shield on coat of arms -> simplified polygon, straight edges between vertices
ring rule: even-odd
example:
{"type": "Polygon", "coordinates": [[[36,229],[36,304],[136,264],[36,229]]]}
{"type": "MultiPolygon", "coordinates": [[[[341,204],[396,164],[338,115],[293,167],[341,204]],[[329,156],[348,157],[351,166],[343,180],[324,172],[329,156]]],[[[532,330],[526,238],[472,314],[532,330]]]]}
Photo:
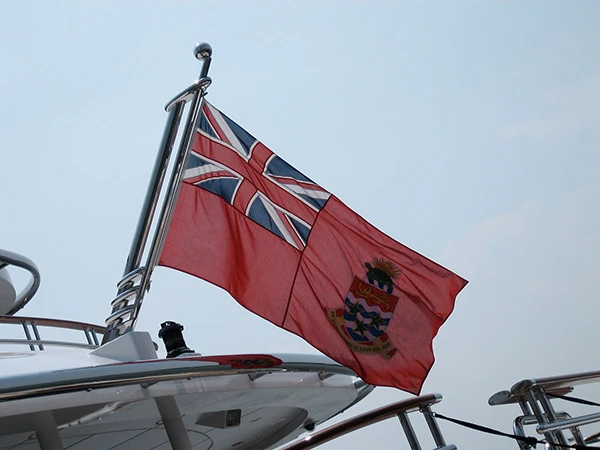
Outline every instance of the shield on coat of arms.
{"type": "Polygon", "coordinates": [[[325,309],[329,320],[352,351],[362,354],[369,354],[378,355],[385,359],[390,359],[396,354],[397,348],[385,331],[393,318],[394,312],[399,300],[398,295],[392,295],[395,285],[394,280],[400,276],[401,272],[393,262],[380,258],[374,258],[372,262],[363,263],[367,271],[364,279],[354,276],[351,286],[345,297],[343,308],[325,309]]]}
{"type": "Polygon", "coordinates": [[[346,295],[343,314],[345,330],[353,341],[357,343],[365,343],[373,341],[383,334],[393,316],[393,313],[398,302],[398,296],[391,295],[373,284],[362,280],[355,276],[350,289],[346,295]]]}

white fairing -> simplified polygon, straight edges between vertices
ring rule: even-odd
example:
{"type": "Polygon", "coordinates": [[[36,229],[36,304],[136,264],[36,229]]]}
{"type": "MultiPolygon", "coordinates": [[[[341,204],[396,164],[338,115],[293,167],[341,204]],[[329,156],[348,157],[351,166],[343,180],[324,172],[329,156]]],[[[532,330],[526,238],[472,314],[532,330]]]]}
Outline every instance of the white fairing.
{"type": "Polygon", "coordinates": [[[16,299],[16,291],[14,287],[9,273],[5,267],[0,270],[0,315],[6,314],[7,312],[11,310],[13,306],[16,299]]]}
{"type": "Polygon", "coordinates": [[[26,351],[0,353],[0,449],[26,450],[51,448],[41,438],[44,427],[57,428],[64,449],[172,449],[163,422],[167,408],[181,418],[193,449],[265,449],[292,440],[304,432],[306,423],[321,423],[352,404],[359,396],[351,373],[327,358],[314,355],[264,355],[282,362],[271,369],[246,367],[223,364],[195,354],[185,358],[156,359],[149,333],[136,332],[125,335],[96,350],[79,349],[33,352],[26,351]],[[137,359],[139,355],[151,358],[137,359]]]}

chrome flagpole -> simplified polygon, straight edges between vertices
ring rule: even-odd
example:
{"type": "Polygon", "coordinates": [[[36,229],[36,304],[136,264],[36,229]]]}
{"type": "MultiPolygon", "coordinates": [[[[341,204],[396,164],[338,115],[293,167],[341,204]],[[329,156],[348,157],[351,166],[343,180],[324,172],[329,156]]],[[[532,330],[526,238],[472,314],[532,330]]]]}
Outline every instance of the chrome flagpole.
{"type": "Polygon", "coordinates": [[[201,43],[194,50],[195,57],[203,63],[199,78],[194,83],[171,100],[165,108],[169,114],[139,219],[126,264],[123,277],[117,285],[117,295],[111,303],[112,311],[106,322],[107,331],[103,339],[103,344],[132,330],[135,326],[145,292],[149,289],[150,278],[159,258],[160,252],[178,194],[184,168],[192,143],[203,99],[212,80],[208,76],[212,53],[212,49],[209,44],[201,43]],[[156,223],[155,233],[148,252],[145,265],[140,265],[144,252],[165,177],[185,106],[189,101],[190,105],[183,135],[181,139],[169,182],[164,195],[163,204],[156,223]]]}

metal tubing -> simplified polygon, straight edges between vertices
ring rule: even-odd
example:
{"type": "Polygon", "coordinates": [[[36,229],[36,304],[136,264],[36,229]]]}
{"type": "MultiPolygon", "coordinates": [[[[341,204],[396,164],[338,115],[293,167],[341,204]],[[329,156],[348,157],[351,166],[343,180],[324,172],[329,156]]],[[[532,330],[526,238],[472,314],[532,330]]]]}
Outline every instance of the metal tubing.
{"type": "Polygon", "coordinates": [[[578,427],[573,427],[569,429],[572,434],[576,444],[582,445],[586,445],[586,441],[582,433],[578,427]]]}
{"type": "MultiPolygon", "coordinates": [[[[30,334],[28,326],[30,322],[26,321],[21,323],[24,330],[27,340],[28,341],[32,341],[31,334],[30,334]]],[[[29,344],[30,350],[35,351],[35,347],[33,344],[29,344]]]]}
{"type": "Polygon", "coordinates": [[[33,414],[32,420],[36,431],[36,436],[41,450],[63,450],[64,448],[56,424],[52,411],[41,411],[33,414]]]}
{"type": "MultiPolygon", "coordinates": [[[[527,425],[532,425],[538,423],[537,418],[533,415],[523,415],[515,418],[513,424],[513,431],[515,435],[526,437],[525,428],[523,428],[527,425]]],[[[556,418],[560,420],[567,419],[571,418],[569,414],[565,412],[556,412],[556,418]]],[[[526,450],[533,448],[526,443],[522,441],[517,442],[521,449],[526,450]]]]}
{"type": "Polygon", "coordinates": [[[178,152],[171,175],[169,185],[166,191],[163,205],[156,228],[155,234],[152,242],[150,252],[147,258],[146,269],[140,282],[138,295],[136,298],[132,315],[133,320],[131,325],[132,329],[137,321],[137,317],[143,301],[144,296],[150,281],[151,276],[159,258],[165,236],[171,219],[175,204],[180,188],[184,169],[196,130],[200,111],[205,92],[201,90],[195,92],[192,98],[184,132],[180,143],[178,152]]]}
{"type": "MultiPolygon", "coordinates": [[[[196,58],[202,62],[200,78],[190,87],[166,105],[169,116],[143,207],[127,261],[123,278],[129,278],[132,271],[137,269],[143,256],[146,243],[168,166],[172,147],[173,147],[185,105],[191,98],[191,103],[184,133],[180,143],[178,155],[173,167],[170,182],[165,194],[164,201],[147,258],[147,262],[140,281],[132,309],[122,314],[118,312],[128,307],[129,298],[112,302],[112,313],[106,320],[108,329],[103,338],[103,344],[134,329],[145,292],[149,286],[151,275],[158,260],[164,237],[169,224],[182,177],[182,173],[193,138],[203,97],[211,81],[207,75],[211,60],[212,48],[207,43],[197,44],[194,53],[196,58]]],[[[120,281],[118,294],[132,287],[134,280],[126,282],[120,281]]]]}
{"type": "Polygon", "coordinates": [[[37,326],[43,326],[68,329],[77,330],[82,330],[86,327],[100,333],[104,334],[106,331],[105,327],[84,322],[79,322],[67,320],[56,319],[52,319],[37,317],[11,316],[0,316],[0,323],[15,324],[19,324],[23,325],[35,321],[37,326]]]}
{"type": "MultiPolygon", "coordinates": [[[[488,403],[490,406],[494,406],[518,403],[522,403],[525,390],[513,393],[505,390],[506,391],[501,391],[494,394],[489,398],[488,403]]],[[[551,394],[556,395],[565,395],[571,393],[574,389],[571,387],[562,387],[554,387],[544,388],[545,392],[549,395],[551,394]]],[[[522,405],[521,408],[524,414],[528,415],[532,413],[524,411],[522,405]]]]}
{"type": "MultiPolygon", "coordinates": [[[[157,205],[172,149],[176,138],[183,111],[185,104],[178,103],[169,112],[163,135],[140,215],[124,271],[124,276],[128,275],[139,266],[150,229],[155,210],[157,205]]],[[[109,342],[120,335],[118,328],[119,320],[110,321],[110,315],[107,323],[108,329],[103,337],[102,344],[109,342]]],[[[125,305],[123,301],[113,305],[111,316],[125,305]]],[[[131,287],[131,281],[118,289],[118,294],[131,287]]]]}
{"type": "Polygon", "coordinates": [[[23,344],[28,345],[32,351],[36,350],[35,346],[39,346],[42,351],[45,345],[50,345],[67,346],[85,348],[95,348],[99,346],[98,333],[105,333],[105,328],[100,326],[86,323],[62,320],[28,317],[10,316],[0,316],[0,324],[4,323],[9,324],[21,325],[25,333],[26,339],[12,338],[0,338],[0,344],[23,344]],[[88,345],[75,342],[46,340],[40,338],[39,329],[40,326],[47,327],[76,330],[84,332],[88,345]],[[35,334],[36,339],[33,339],[29,328],[31,326],[35,334]]]}
{"type": "MultiPolygon", "coordinates": [[[[64,373],[57,373],[47,382],[28,382],[26,376],[20,377],[17,383],[12,381],[5,387],[0,385],[0,402],[14,400],[18,400],[100,389],[138,385],[142,387],[165,381],[180,381],[206,377],[259,373],[264,369],[243,369],[217,364],[207,364],[201,360],[197,361],[180,358],[136,362],[137,373],[119,373],[121,365],[131,366],[130,362],[121,363],[77,369],[78,376],[65,379],[64,373]]],[[[345,428],[337,433],[340,435],[394,416],[401,411],[410,411],[426,402],[437,403],[443,398],[438,394],[429,394],[381,408],[351,419],[353,428],[345,428]]],[[[268,369],[274,373],[298,372],[315,373],[323,370],[322,364],[308,362],[304,363],[285,363],[268,369]]],[[[342,366],[331,367],[330,371],[344,375],[355,375],[350,369],[342,366]]]]}
{"type": "Polygon", "coordinates": [[[143,251],[150,229],[152,218],[154,214],[168,165],[168,161],[176,138],[185,104],[179,103],[169,111],[165,128],[146,194],[129,254],[124,272],[124,276],[128,274],[138,267],[141,260],[143,251]]]}
{"type": "Polygon", "coordinates": [[[200,75],[200,79],[207,77],[211,61],[212,49],[210,45],[206,43],[198,43],[194,50],[195,57],[203,63],[200,75]]]}
{"type": "Polygon", "coordinates": [[[547,420],[538,404],[535,395],[530,391],[526,391],[525,395],[533,413],[536,418],[539,424],[543,424],[547,423],[547,420]]]}
{"type": "Polygon", "coordinates": [[[518,403],[524,415],[529,416],[533,415],[531,409],[527,403],[523,398],[519,398],[518,401],[518,403]]]}
{"type": "Polygon", "coordinates": [[[572,388],[573,386],[600,382],[600,371],[594,371],[558,376],[523,380],[515,384],[510,390],[513,395],[520,395],[534,386],[540,387],[549,392],[556,389],[565,388],[572,388]]]}
{"type": "Polygon", "coordinates": [[[126,287],[121,290],[115,298],[111,301],[111,305],[113,308],[113,313],[111,313],[111,317],[115,312],[117,312],[121,309],[126,305],[128,305],[130,300],[136,297],[140,286],[133,286],[131,287],[126,287]]]}
{"type": "Polygon", "coordinates": [[[213,81],[208,77],[208,73],[210,66],[212,53],[212,49],[210,45],[206,43],[198,43],[194,50],[194,55],[198,60],[202,62],[202,65],[199,78],[194,84],[177,95],[165,105],[165,110],[168,111],[176,104],[182,102],[186,102],[190,100],[193,93],[200,90],[204,92],[213,81]]]}
{"type": "Polygon", "coordinates": [[[446,446],[443,436],[431,409],[430,405],[427,405],[420,408],[420,409],[424,416],[426,422],[428,426],[433,438],[435,443],[438,447],[442,447],[446,446]]]}
{"type": "Polygon", "coordinates": [[[89,345],[93,345],[92,339],[90,334],[90,330],[86,329],[84,329],[84,333],[87,341],[89,345]]]}
{"type": "Polygon", "coordinates": [[[93,340],[93,344],[96,346],[97,346],[101,345],[99,343],[98,337],[95,329],[88,329],[91,335],[93,340]]]}
{"type": "MultiPolygon", "coordinates": [[[[535,394],[530,390],[525,391],[525,395],[534,414],[536,419],[539,424],[548,424],[548,419],[544,414],[538,403],[535,394]]],[[[554,439],[554,435],[551,433],[545,434],[545,438],[551,441],[555,440],[554,439]]],[[[554,446],[549,447],[555,450],[559,450],[554,446]]]]}
{"type": "Polygon", "coordinates": [[[170,100],[165,107],[165,111],[170,111],[175,105],[181,103],[185,104],[190,101],[195,93],[199,91],[205,91],[209,87],[212,82],[209,76],[195,81],[193,84],[178,94],[171,100],[170,100]]]}
{"type": "MultiPolygon", "coordinates": [[[[129,315],[129,319],[127,321],[130,321],[133,315],[134,305],[131,305],[127,305],[122,307],[115,312],[110,315],[106,320],[107,324],[113,324],[115,331],[122,323],[127,322],[122,319],[129,315]]],[[[107,329],[107,334],[110,330],[110,325],[107,329]]],[[[119,334],[125,334],[121,333],[119,334]]]]}
{"type": "Polygon", "coordinates": [[[160,397],[154,398],[159,411],[172,448],[174,450],[192,450],[192,446],[186,429],[184,425],[176,402],[174,398],[170,396],[160,397]]]}
{"type": "Polygon", "coordinates": [[[94,349],[98,347],[98,345],[85,344],[81,343],[71,342],[66,341],[44,340],[22,339],[18,339],[0,338],[0,344],[7,344],[28,345],[32,351],[36,351],[35,345],[41,346],[43,345],[50,346],[69,347],[90,349],[94,349]]]}
{"type": "MultiPolygon", "coordinates": [[[[532,415],[526,415],[524,416],[518,416],[513,422],[513,433],[518,436],[526,437],[525,431],[524,429],[524,425],[534,423],[536,423],[536,418],[532,415]]],[[[532,447],[524,441],[518,440],[517,443],[521,450],[528,450],[532,447]]]]}
{"type": "Polygon", "coordinates": [[[31,321],[31,326],[37,341],[41,343],[38,344],[39,350],[44,350],[43,344],[41,344],[42,340],[41,340],[39,332],[35,322],[31,321]]]}
{"type": "Polygon", "coordinates": [[[410,446],[411,450],[422,450],[417,436],[411,423],[407,413],[405,412],[400,412],[397,416],[400,422],[410,446]]]}
{"type": "Polygon", "coordinates": [[[121,289],[126,289],[128,286],[133,284],[140,279],[145,268],[143,267],[138,267],[125,275],[123,277],[117,284],[117,288],[120,292],[121,289]]]}
{"type": "Polygon", "coordinates": [[[538,425],[536,428],[536,431],[541,434],[548,432],[554,431],[558,431],[569,428],[581,426],[600,421],[600,413],[594,413],[578,417],[566,419],[542,425],[538,425]]]}
{"type": "Polygon", "coordinates": [[[438,394],[429,394],[408,399],[378,408],[348,419],[312,434],[300,441],[296,442],[279,449],[282,450],[305,450],[313,448],[354,431],[392,417],[397,415],[402,412],[409,412],[414,411],[425,405],[432,405],[441,401],[442,396],[438,394]]]}
{"type": "MultiPolygon", "coordinates": [[[[550,424],[555,423],[557,419],[556,413],[551,403],[548,399],[543,389],[538,389],[535,393],[544,411],[547,418],[547,423],[550,424]]],[[[553,435],[557,443],[565,445],[568,445],[568,441],[560,429],[555,431],[551,431],[544,433],[544,434],[548,440],[549,436],[553,435]]]]}

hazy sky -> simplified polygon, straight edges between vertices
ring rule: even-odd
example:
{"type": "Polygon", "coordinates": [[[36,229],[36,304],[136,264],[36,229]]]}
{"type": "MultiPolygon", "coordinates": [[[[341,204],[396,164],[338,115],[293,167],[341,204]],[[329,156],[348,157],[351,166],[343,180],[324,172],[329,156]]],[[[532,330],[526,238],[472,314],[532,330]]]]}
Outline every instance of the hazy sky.
{"type": "MultiPolygon", "coordinates": [[[[295,167],[333,193],[383,231],[470,280],[434,343],[436,362],[422,391],[443,393],[439,413],[510,431],[517,406],[488,407],[488,396],[522,379],[598,369],[600,216],[600,59],[600,3],[592,1],[340,2],[52,2],[0,1],[0,100],[1,247],[33,258],[43,274],[40,292],[22,314],[104,323],[120,279],[166,117],[163,105],[196,78],[201,65],[191,56],[196,41],[208,41],[214,49],[209,100],[295,167]]],[[[204,354],[256,352],[316,352],[309,344],[242,309],[228,294],[202,281],[163,267],[157,269],[137,327],[155,336],[162,320],[183,322],[188,346],[204,354]]],[[[399,424],[392,420],[325,446],[329,449],[360,448],[377,442],[377,448],[405,448],[399,424]]],[[[514,442],[441,423],[448,442],[461,448],[516,449],[514,442]]],[[[410,395],[381,387],[345,417],[410,395]]],[[[597,388],[574,392],[599,400],[597,388]]]]}

